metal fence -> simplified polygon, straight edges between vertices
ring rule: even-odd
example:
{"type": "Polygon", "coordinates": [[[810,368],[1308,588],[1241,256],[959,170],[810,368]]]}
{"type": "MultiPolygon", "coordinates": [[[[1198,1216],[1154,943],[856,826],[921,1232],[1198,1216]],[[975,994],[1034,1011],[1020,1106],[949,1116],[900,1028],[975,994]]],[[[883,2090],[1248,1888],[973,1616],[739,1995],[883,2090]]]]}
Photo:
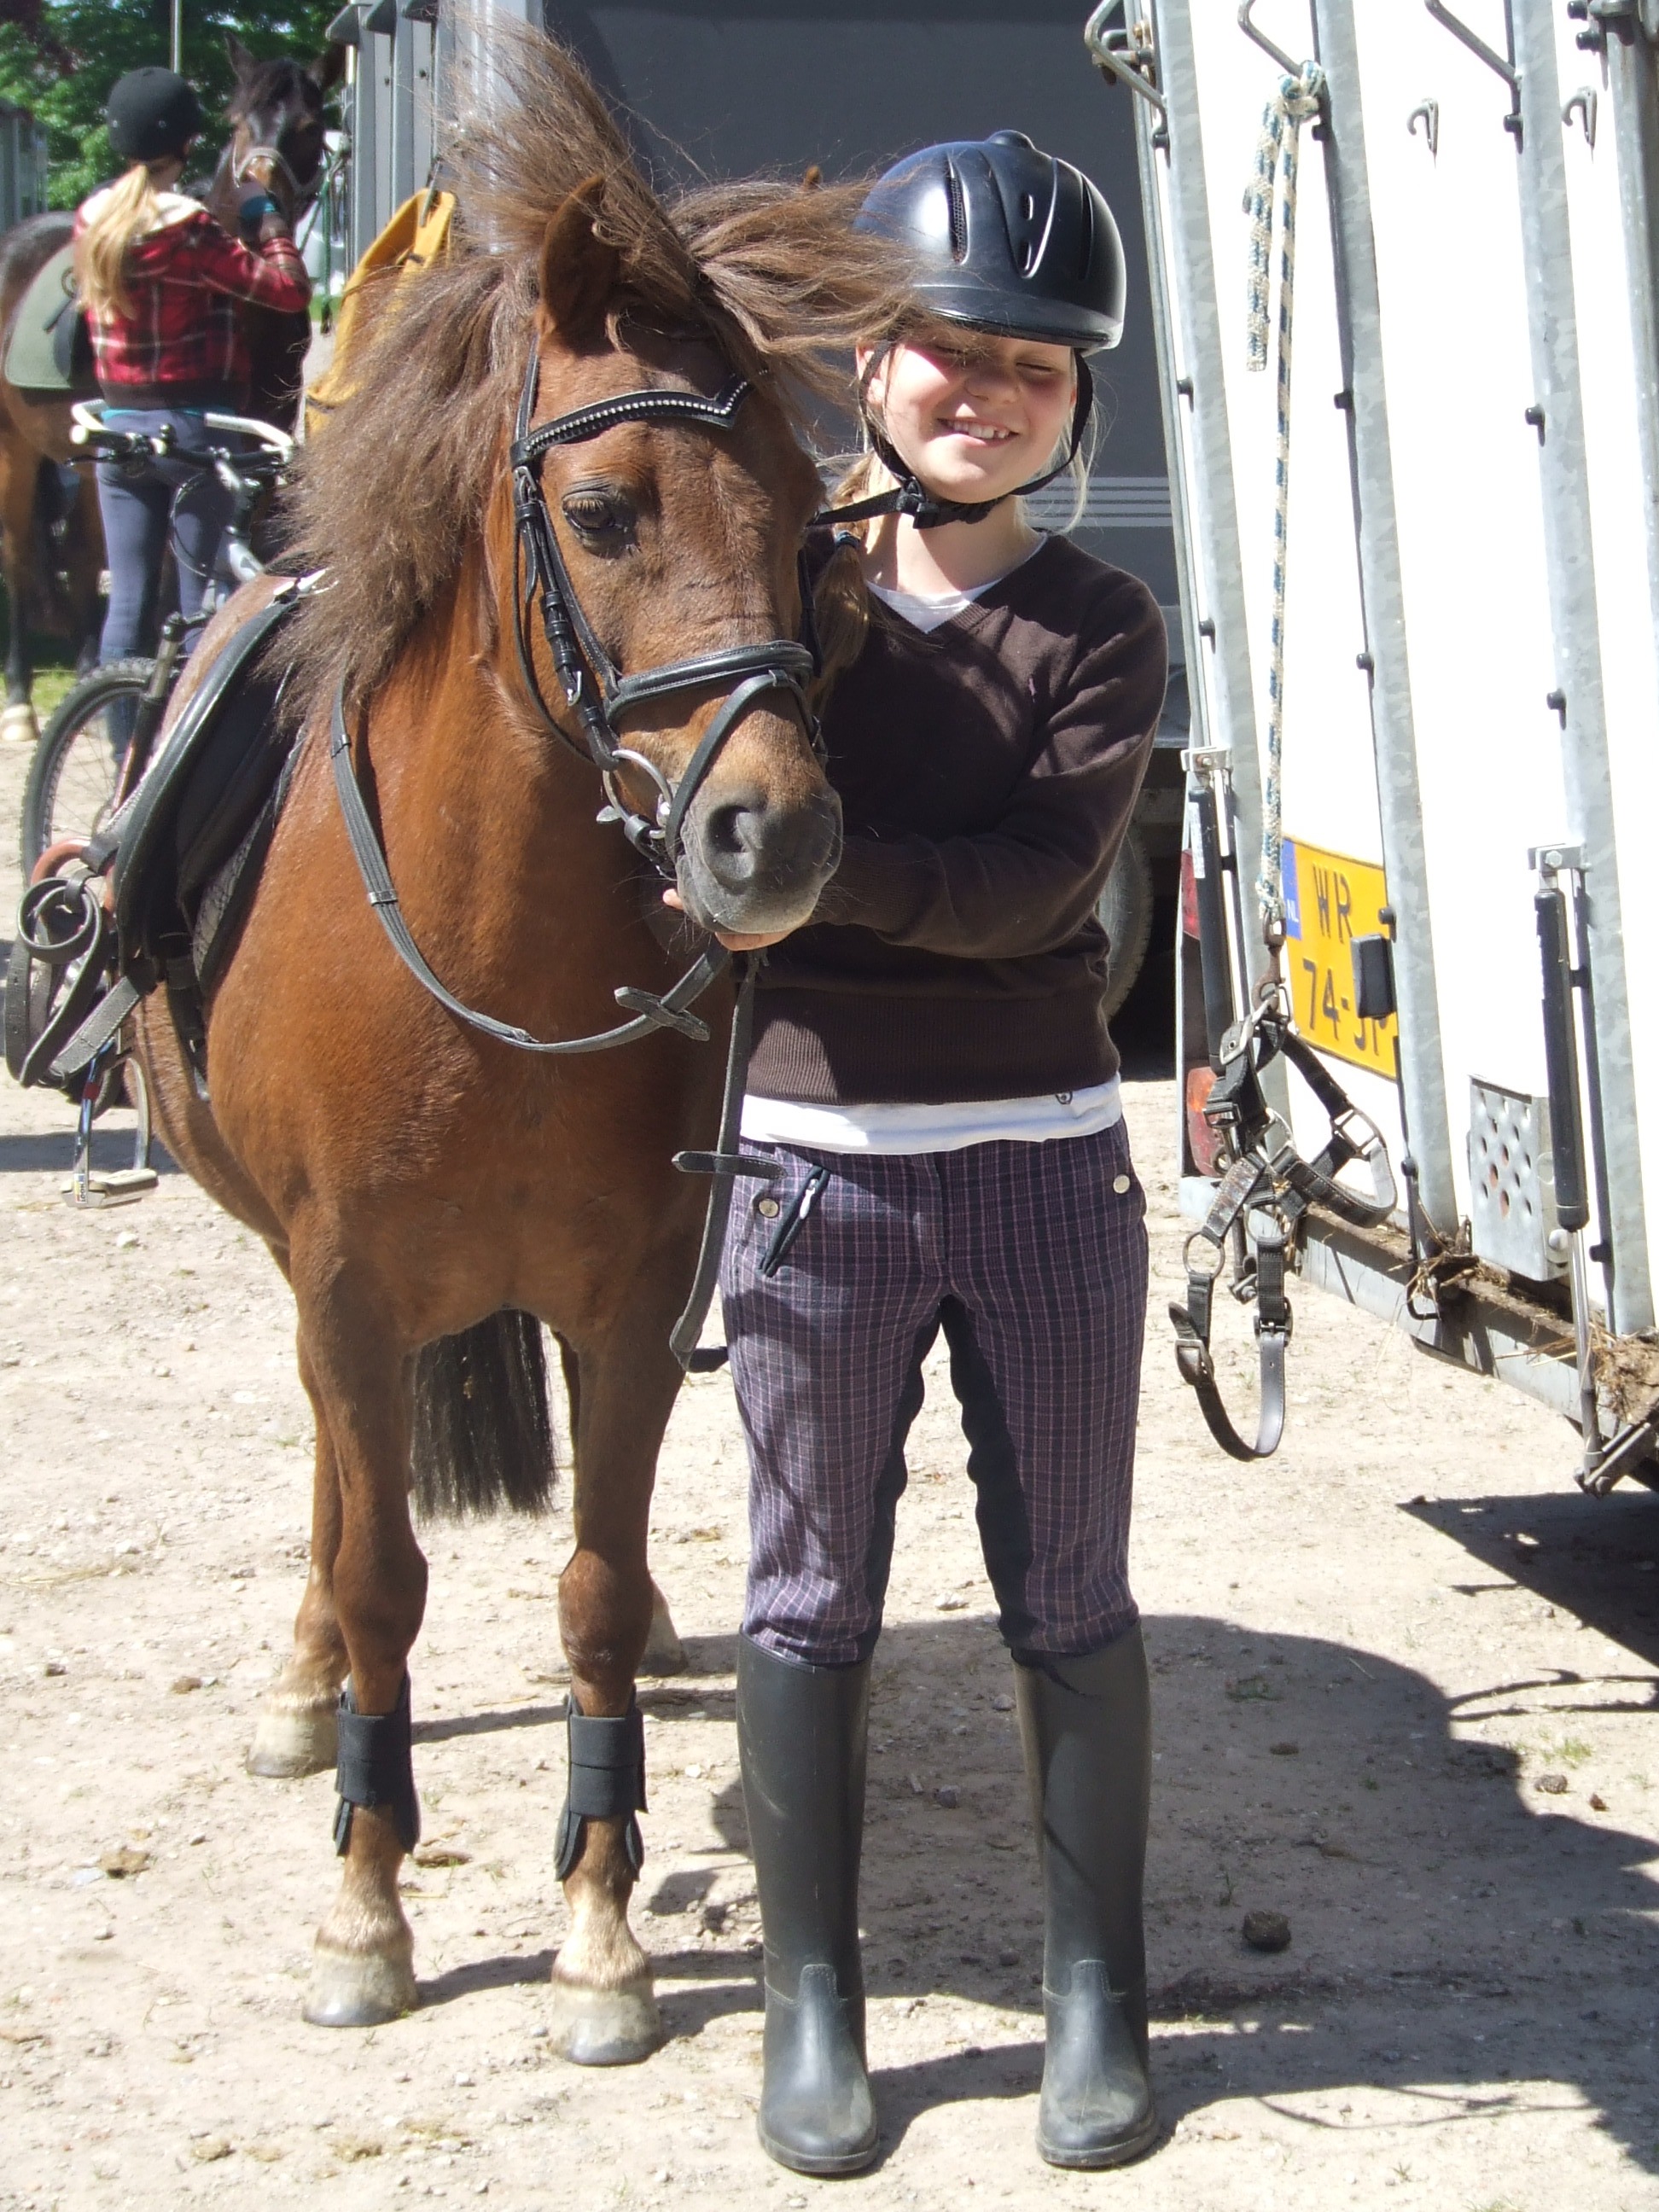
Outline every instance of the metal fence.
{"type": "Polygon", "coordinates": [[[0,102],[0,230],[46,209],[48,155],[46,133],[30,112],[0,102]]]}

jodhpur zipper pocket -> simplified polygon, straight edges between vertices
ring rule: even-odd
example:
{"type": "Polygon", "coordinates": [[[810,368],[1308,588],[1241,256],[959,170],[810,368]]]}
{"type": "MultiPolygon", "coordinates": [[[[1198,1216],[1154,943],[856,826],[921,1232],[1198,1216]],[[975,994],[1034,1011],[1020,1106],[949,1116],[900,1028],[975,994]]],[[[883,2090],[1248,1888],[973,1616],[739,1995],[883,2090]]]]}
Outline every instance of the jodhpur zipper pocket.
{"type": "Polygon", "coordinates": [[[757,1271],[760,1277],[769,1279],[776,1274],[831,1179],[830,1170],[821,1164],[811,1169],[796,1198],[778,1219],[757,1271]]]}

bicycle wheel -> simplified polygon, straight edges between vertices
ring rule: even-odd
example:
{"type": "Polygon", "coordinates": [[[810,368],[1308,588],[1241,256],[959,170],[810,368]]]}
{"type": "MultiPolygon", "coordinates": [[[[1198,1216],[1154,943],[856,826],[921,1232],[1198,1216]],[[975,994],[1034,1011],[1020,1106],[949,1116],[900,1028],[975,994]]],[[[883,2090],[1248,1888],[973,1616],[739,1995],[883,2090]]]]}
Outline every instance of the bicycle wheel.
{"type": "Polygon", "coordinates": [[[40,732],[25,787],[21,823],[21,861],[26,884],[40,854],[59,840],[89,837],[102,823],[113,801],[119,768],[118,745],[124,748],[133,723],[135,708],[151,678],[153,662],[133,657],[98,668],[69,692],[40,732]]]}

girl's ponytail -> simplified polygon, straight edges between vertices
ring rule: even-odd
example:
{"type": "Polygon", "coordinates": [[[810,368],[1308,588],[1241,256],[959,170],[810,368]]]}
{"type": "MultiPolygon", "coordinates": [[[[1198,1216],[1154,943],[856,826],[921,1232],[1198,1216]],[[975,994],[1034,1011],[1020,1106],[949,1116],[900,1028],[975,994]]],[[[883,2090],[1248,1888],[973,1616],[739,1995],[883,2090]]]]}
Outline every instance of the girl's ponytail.
{"type": "MultiPolygon", "coordinates": [[[[814,690],[814,704],[821,708],[836,675],[856,662],[866,643],[870,618],[870,603],[861,562],[875,523],[868,520],[848,525],[837,531],[834,550],[819,577],[813,594],[813,610],[823,670],[814,690]]],[[[849,505],[896,487],[896,480],[873,450],[861,453],[836,483],[830,505],[849,505]]]]}
{"type": "Polygon", "coordinates": [[[131,245],[154,226],[160,209],[155,184],[147,165],[138,161],[107,189],[94,216],[88,220],[75,248],[75,275],[82,301],[96,317],[125,318],[135,310],[127,284],[127,256],[131,245]]]}

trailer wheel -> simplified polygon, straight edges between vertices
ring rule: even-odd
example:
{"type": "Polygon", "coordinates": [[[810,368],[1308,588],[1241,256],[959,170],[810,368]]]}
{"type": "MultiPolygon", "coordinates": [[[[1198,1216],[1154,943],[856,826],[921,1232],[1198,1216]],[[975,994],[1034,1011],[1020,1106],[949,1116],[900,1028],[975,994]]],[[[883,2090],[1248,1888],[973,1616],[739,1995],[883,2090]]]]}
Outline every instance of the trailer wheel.
{"type": "Polygon", "coordinates": [[[1137,979],[1149,946],[1153,922],[1154,894],[1151,869],[1139,830],[1131,825],[1095,910],[1109,941],[1109,980],[1103,1010],[1109,1019],[1119,1011],[1137,979]]]}

